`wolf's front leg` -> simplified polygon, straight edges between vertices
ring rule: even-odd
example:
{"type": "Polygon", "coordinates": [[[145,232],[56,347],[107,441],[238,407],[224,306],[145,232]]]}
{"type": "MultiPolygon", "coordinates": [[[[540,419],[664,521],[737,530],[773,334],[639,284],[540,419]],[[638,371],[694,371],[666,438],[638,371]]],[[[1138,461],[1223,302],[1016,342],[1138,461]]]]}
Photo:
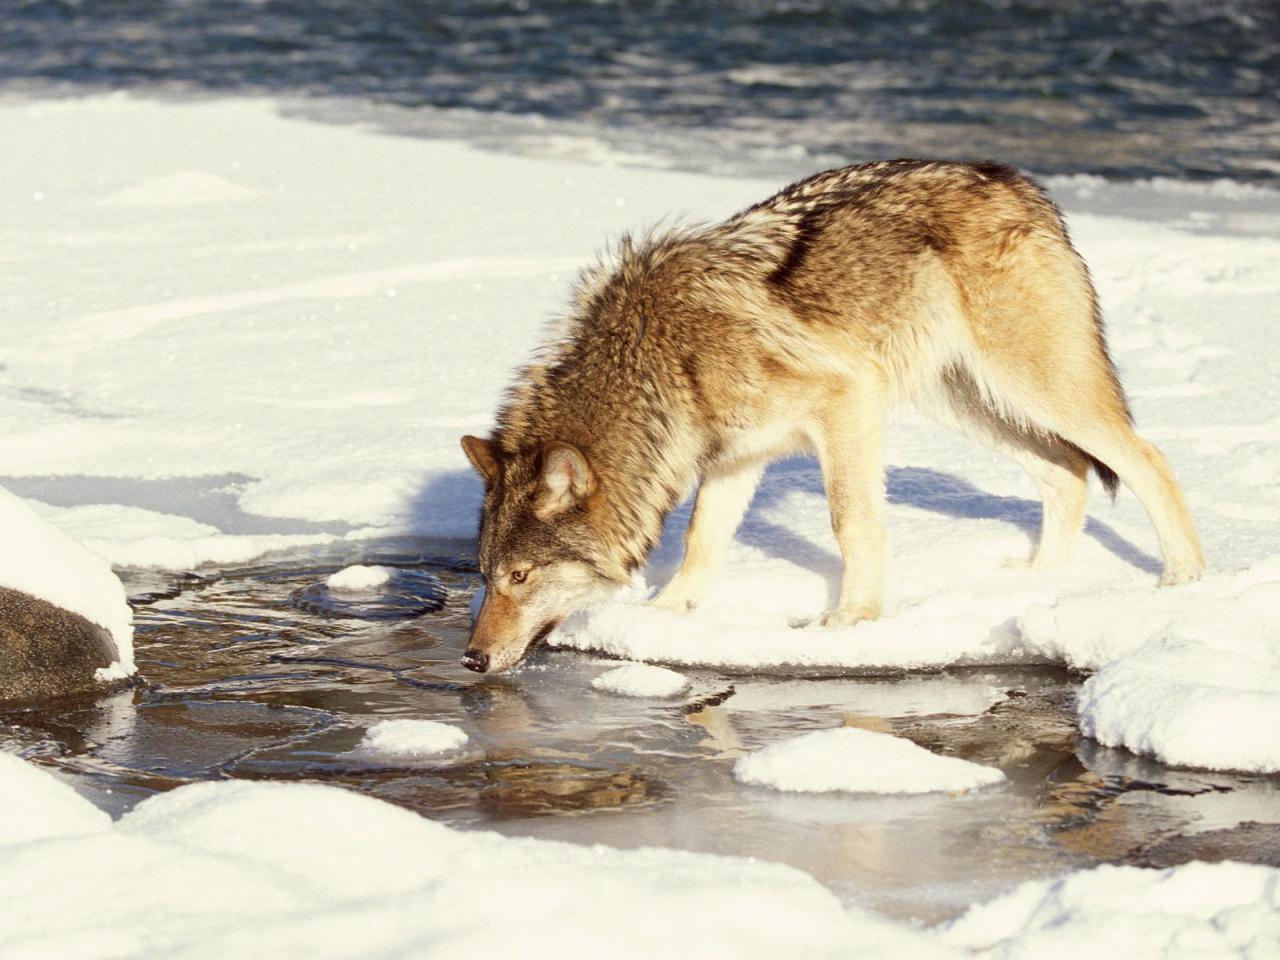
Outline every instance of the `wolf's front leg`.
{"type": "Polygon", "coordinates": [[[819,622],[824,626],[846,625],[879,617],[882,604],[887,548],[884,514],[884,428],[888,395],[878,374],[868,371],[851,384],[846,392],[827,407],[815,438],[834,531],[843,558],[843,572],[838,606],[824,613],[819,622]]]}
{"type": "Polygon", "coordinates": [[[711,582],[723,567],[732,538],[750,502],[763,470],[763,463],[754,463],[726,471],[705,475],[699,487],[691,520],[685,534],[685,552],[680,569],[653,601],[656,606],[678,611],[688,611],[700,602],[711,582]]]}

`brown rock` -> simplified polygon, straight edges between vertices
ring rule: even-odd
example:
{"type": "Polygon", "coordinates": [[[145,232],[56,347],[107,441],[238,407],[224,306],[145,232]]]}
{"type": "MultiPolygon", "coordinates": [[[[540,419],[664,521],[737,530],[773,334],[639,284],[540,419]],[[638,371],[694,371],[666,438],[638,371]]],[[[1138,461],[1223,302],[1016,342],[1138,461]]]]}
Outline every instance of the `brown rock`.
{"type": "Polygon", "coordinates": [[[57,697],[99,693],[105,688],[94,677],[95,670],[110,665],[116,658],[116,647],[109,632],[81,616],[26,593],[0,586],[0,703],[39,701],[57,697]]]}

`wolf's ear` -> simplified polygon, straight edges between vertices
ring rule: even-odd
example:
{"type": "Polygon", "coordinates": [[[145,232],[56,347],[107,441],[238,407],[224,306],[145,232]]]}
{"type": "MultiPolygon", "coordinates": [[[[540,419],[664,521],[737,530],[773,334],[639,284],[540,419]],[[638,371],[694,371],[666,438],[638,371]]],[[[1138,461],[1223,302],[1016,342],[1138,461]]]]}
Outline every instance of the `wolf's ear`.
{"type": "Polygon", "coordinates": [[[493,483],[499,472],[499,453],[496,447],[489,441],[473,436],[468,435],[461,438],[461,445],[471,463],[484,479],[487,484],[493,483]]]}
{"type": "Polygon", "coordinates": [[[535,507],[535,515],[544,520],[557,515],[586,500],[596,490],[596,478],[584,454],[571,444],[561,441],[549,441],[542,450],[541,488],[535,507]]]}

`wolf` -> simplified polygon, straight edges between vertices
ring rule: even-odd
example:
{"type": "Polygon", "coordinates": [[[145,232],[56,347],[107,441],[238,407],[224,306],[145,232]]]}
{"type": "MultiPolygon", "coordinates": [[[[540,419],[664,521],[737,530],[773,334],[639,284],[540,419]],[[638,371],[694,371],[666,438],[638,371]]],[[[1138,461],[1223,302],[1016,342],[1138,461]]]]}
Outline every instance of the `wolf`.
{"type": "Polygon", "coordinates": [[[1043,502],[1042,526],[1028,566],[1047,569],[1064,563],[1083,524],[1090,469],[1113,496],[1121,480],[1140,499],[1157,533],[1164,560],[1162,585],[1194,580],[1205,560],[1184,497],[1162,453],[1135,433],[1126,398],[1107,350],[1099,304],[1086,264],[1073,246],[1058,208],[1032,179],[1000,163],[898,160],[850,166],[813,175],[720,223],[627,237],[580,277],[568,317],[510,389],[489,438],[463,437],[462,446],[485,484],[478,552],[486,590],[462,663],[479,672],[507,670],[574,609],[616,590],[645,562],[671,509],[698,488],[681,567],[653,602],[674,611],[694,608],[725,561],[727,548],[769,461],[804,450],[817,455],[843,565],[838,603],[817,621],[831,627],[877,618],[881,614],[886,559],[884,429],[887,410],[904,402],[1013,458],[1029,473],[1043,502]]]}

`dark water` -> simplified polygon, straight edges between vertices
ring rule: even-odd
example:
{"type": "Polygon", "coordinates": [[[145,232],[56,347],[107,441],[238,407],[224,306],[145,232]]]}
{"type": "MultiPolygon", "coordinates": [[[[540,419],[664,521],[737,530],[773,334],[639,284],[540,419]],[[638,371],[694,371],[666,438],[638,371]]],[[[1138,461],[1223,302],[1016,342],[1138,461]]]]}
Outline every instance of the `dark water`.
{"type": "Polygon", "coordinates": [[[153,793],[194,781],[238,778],[320,782],[368,793],[455,826],[618,847],[663,846],[760,858],[797,865],[833,888],[842,898],[906,917],[936,920],[1023,881],[1107,861],[1158,865],[1228,857],[1280,865],[1280,778],[1175,770],[1079,739],[1070,703],[1079,679],[1056,669],[1012,668],[882,677],[807,678],[686,671],[693,683],[687,695],[668,700],[615,697],[592,689],[591,680],[614,663],[569,652],[544,652],[531,666],[506,677],[477,676],[460,668],[475,578],[464,546],[405,541],[279,558],[257,565],[178,576],[125,572],[136,612],[137,657],[146,685],[100,702],[64,702],[29,711],[0,711],[0,746],[57,769],[100,805],[117,815],[153,793]],[[737,785],[732,762],[748,751],[801,733],[844,724],[897,733],[933,750],[1001,768],[1008,784],[962,796],[803,796],[737,785]],[[359,745],[370,725],[392,716],[457,724],[471,737],[468,749],[446,757],[402,760],[371,754],[359,745]],[[387,587],[360,595],[330,593],[323,580],[342,565],[356,560],[396,567],[387,587]]]}
{"type": "Polygon", "coordinates": [[[256,92],[413,108],[413,120],[399,119],[396,127],[438,134],[468,116],[500,121],[495,136],[562,131],[696,168],[762,172],[897,155],[997,157],[1047,174],[1085,172],[1124,177],[1162,175],[1270,180],[1280,177],[1280,5],[1272,0],[847,0],[736,0],[712,3],[533,0],[6,0],[0,34],[0,90],[82,92],[109,89],[256,92]]]}

